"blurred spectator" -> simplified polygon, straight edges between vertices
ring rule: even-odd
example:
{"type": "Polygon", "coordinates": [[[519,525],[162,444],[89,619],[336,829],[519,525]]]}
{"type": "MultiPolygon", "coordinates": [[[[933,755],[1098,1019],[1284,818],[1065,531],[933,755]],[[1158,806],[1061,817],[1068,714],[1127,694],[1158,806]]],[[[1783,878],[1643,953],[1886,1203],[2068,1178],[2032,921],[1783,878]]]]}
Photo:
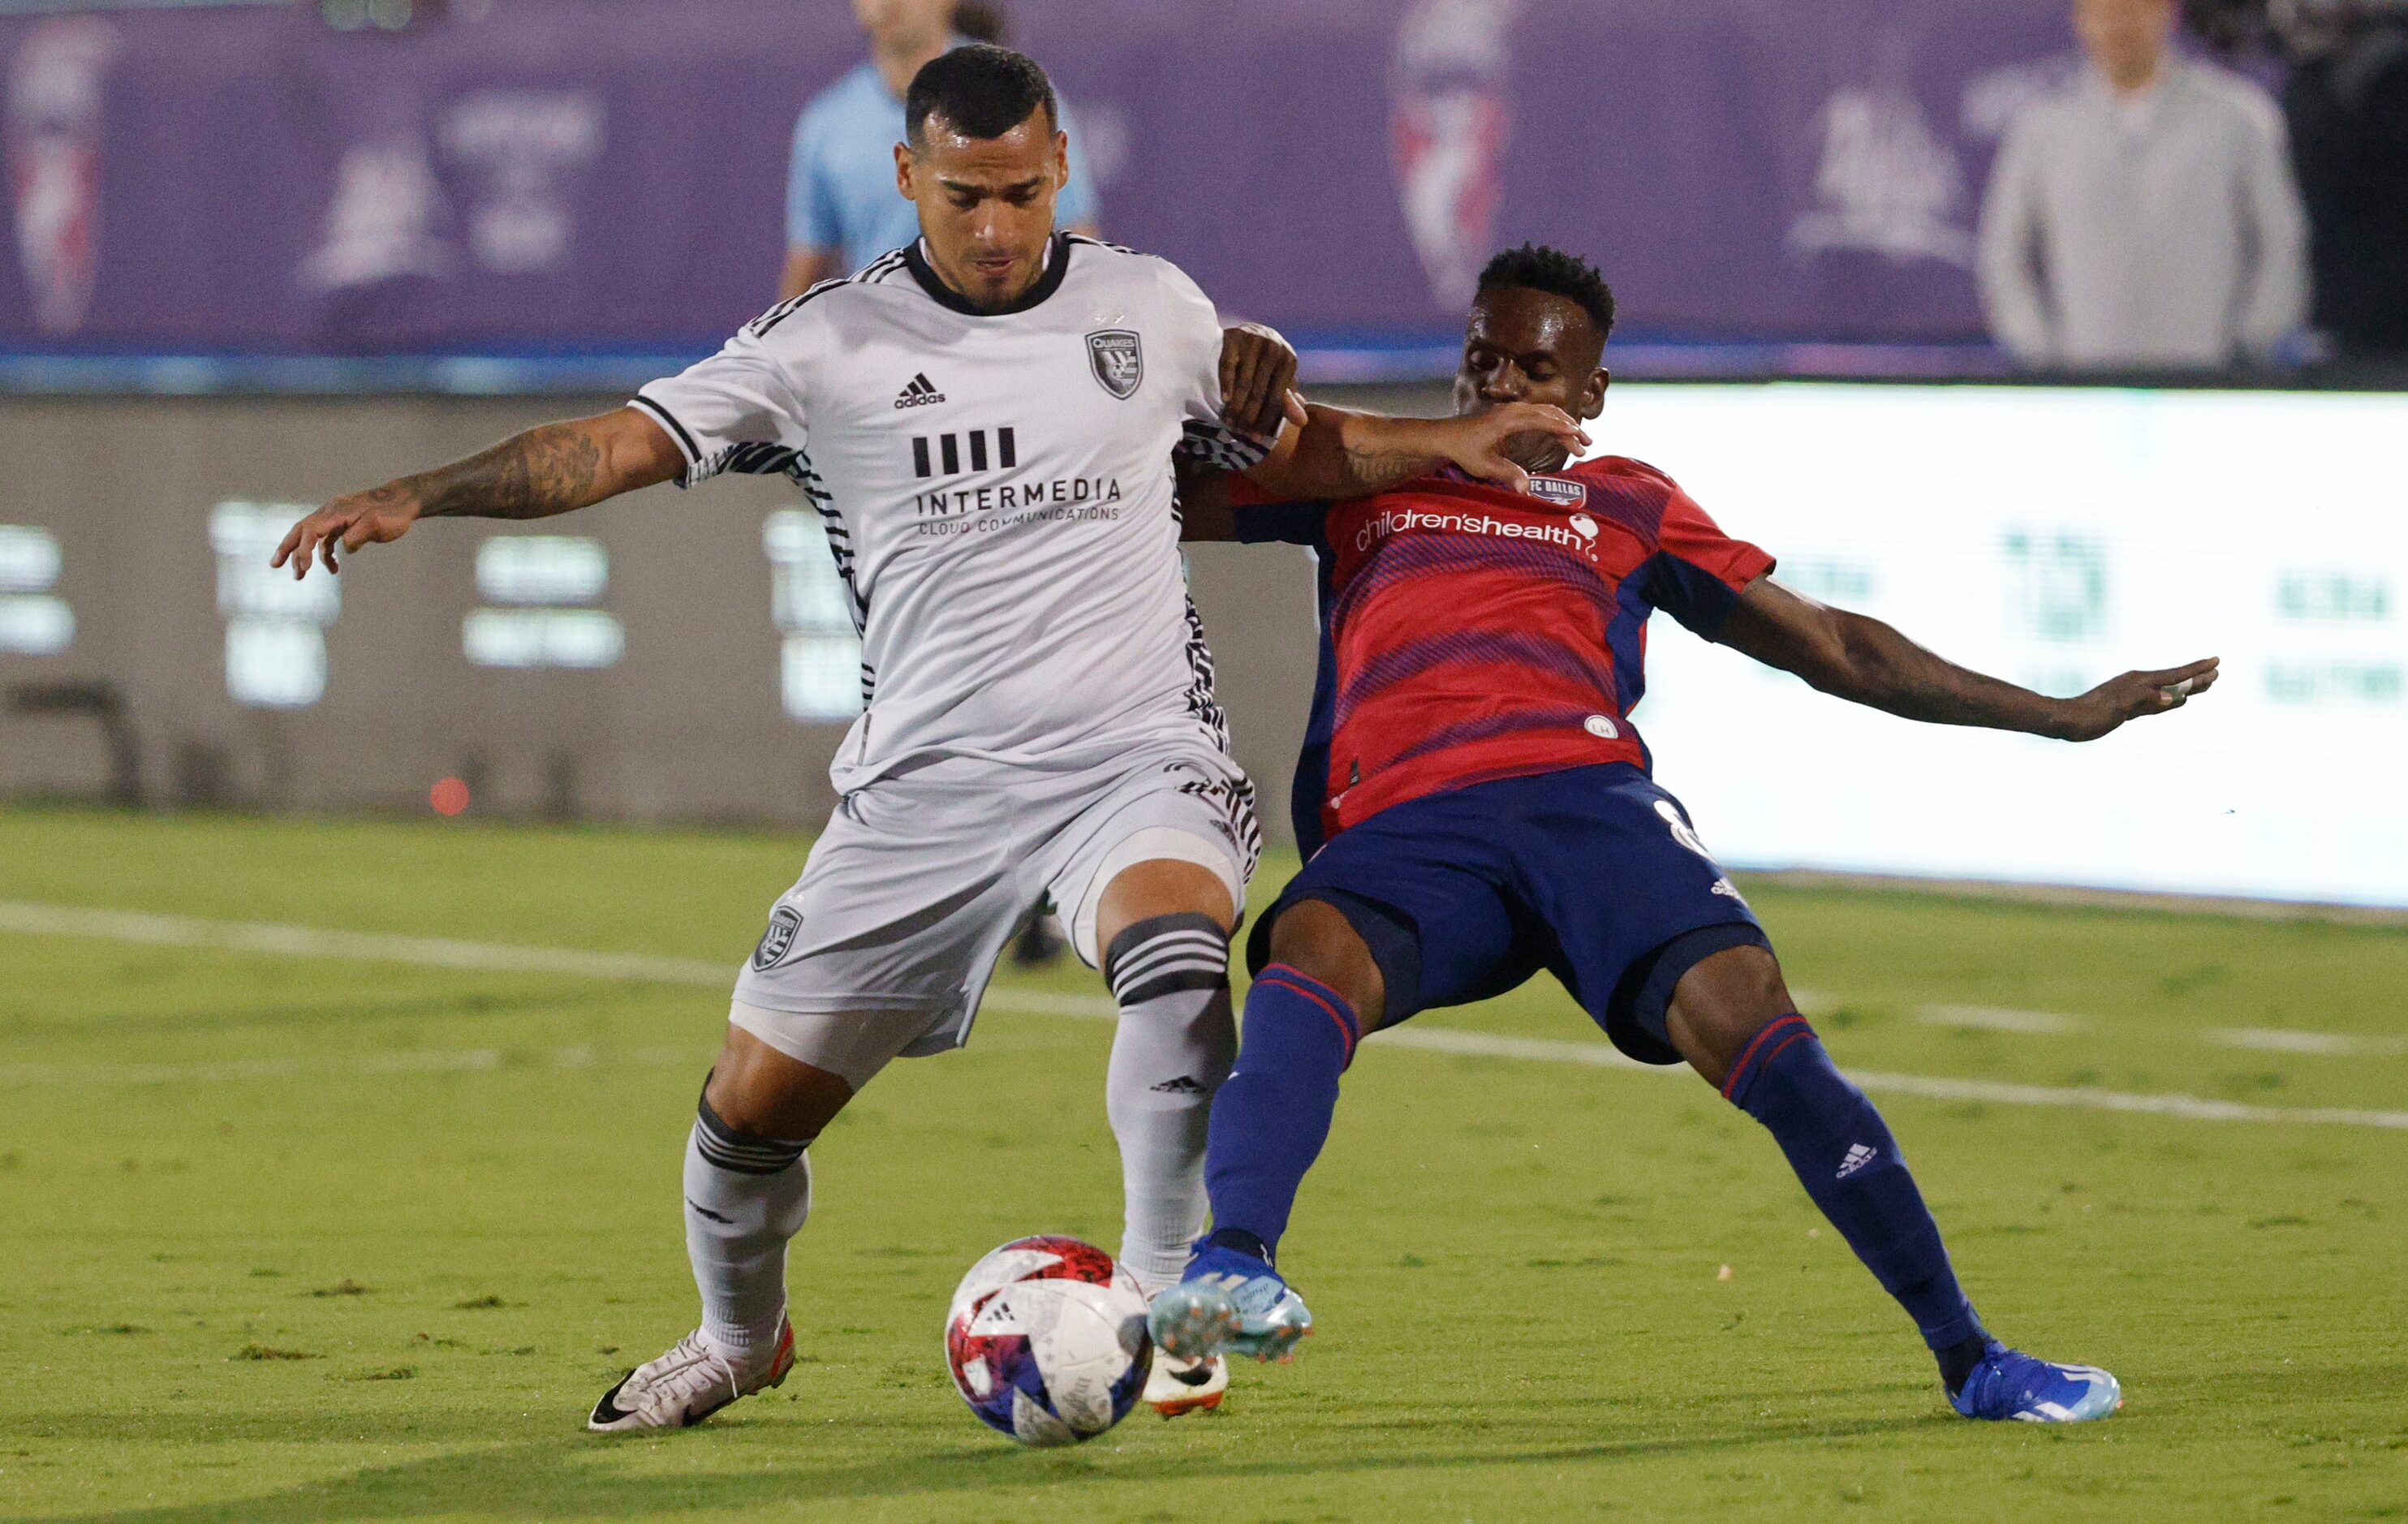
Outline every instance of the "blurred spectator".
{"type": "MultiPolygon", "coordinates": [[[[2292,38],[2302,53],[2285,93],[2293,159],[2307,207],[2315,290],[2314,321],[2330,337],[2341,357],[2408,361],[2408,7],[2396,5],[2353,15],[2299,17],[2292,38]]],[[[2300,6],[2297,11],[2333,10],[2342,7],[2300,6]]]]}
{"type": "Polygon", "coordinates": [[[961,0],[953,7],[953,24],[955,34],[968,40],[1008,46],[1008,26],[1006,18],[999,7],[983,0],[961,0]]]}
{"type": "Polygon", "coordinates": [[[1980,254],[1981,290],[1994,335],[2025,365],[2067,368],[2207,368],[2266,357],[2305,317],[2304,220],[2286,160],[2281,119],[2263,91],[2235,75],[2174,54],[2175,0],[2074,0],[2074,28],[2092,65],[2062,89],[2028,106],[2007,128],[1983,209],[1980,254]]]}
{"type": "MultiPolygon", "coordinates": [[[[781,296],[796,295],[818,280],[858,268],[879,255],[918,237],[916,213],[896,189],[894,148],[905,135],[903,95],[919,68],[950,48],[972,39],[960,30],[955,0],[853,0],[854,14],[869,43],[871,57],[808,104],[796,128],[787,194],[787,254],[781,296]]],[[[1093,232],[1097,206],[1067,102],[1062,107],[1062,128],[1070,134],[1070,178],[1056,207],[1060,226],[1093,232]]],[[[961,7],[973,27],[1000,34],[1003,17],[991,3],[961,7]]]]}

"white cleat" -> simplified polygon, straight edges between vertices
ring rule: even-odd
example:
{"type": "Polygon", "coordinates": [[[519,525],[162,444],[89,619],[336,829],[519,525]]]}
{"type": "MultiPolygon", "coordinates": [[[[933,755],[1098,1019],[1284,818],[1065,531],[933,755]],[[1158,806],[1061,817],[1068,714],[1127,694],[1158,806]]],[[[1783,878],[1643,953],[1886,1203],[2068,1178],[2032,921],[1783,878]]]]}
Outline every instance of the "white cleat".
{"type": "Polygon", "coordinates": [[[1141,1401],[1167,1419],[1196,1411],[1216,1408],[1221,1403],[1228,1383],[1227,1362],[1218,1355],[1186,1360],[1157,1348],[1141,1401]]]}
{"type": "Polygon", "coordinates": [[[662,1356],[632,1371],[599,1400],[588,1419],[588,1429],[599,1432],[621,1432],[692,1427],[744,1395],[781,1385],[795,1364],[792,1325],[781,1322],[779,1338],[767,1363],[755,1373],[737,1366],[696,1330],[662,1356]]]}

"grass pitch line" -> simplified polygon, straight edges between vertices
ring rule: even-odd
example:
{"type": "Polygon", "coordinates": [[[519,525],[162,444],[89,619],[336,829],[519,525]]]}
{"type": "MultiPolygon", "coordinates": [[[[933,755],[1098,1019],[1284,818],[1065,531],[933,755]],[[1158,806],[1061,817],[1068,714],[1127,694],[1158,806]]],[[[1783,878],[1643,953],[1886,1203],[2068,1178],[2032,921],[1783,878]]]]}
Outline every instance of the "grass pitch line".
{"type": "Polygon", "coordinates": [[[713,985],[733,989],[734,964],[636,954],[619,954],[339,931],[280,924],[243,922],[0,901],[0,932],[93,938],[131,943],[364,961],[389,961],[469,971],[558,975],[606,979],[713,985]]]}
{"type": "MultiPolygon", "coordinates": [[[[2197,1120],[2325,1124],[2408,1131],[2408,1111],[2273,1107],[2176,1094],[2148,1094],[1862,1071],[1850,1067],[1847,1075],[1866,1090],[1961,1102],[2163,1115],[2197,1120]]],[[[1513,1037],[1414,1025],[1367,1037],[1366,1046],[1393,1046],[1467,1056],[1509,1058],[1682,1074],[1684,1067],[1640,1064],[1605,1044],[1513,1037]]]]}
{"type": "Polygon", "coordinates": [[[2219,1046],[2251,1050],[2322,1056],[2389,1055],[2408,1053],[2408,1040],[2283,1029],[2238,1028],[2214,1030],[2204,1034],[2206,1040],[2219,1046]]]}
{"type": "MultiPolygon", "coordinates": [[[[734,979],[730,965],[707,961],[470,942],[0,901],[0,933],[93,938],[141,944],[364,961],[399,962],[452,969],[669,983],[728,990],[734,979]]],[[[2408,1111],[2274,1107],[2191,1097],[1850,1071],[1865,1090],[1964,1102],[2141,1113],[2202,1120],[2323,1124],[2408,1131],[2408,1111]]],[[[1374,1045],[1454,1055],[1570,1063],[1592,1067],[1646,1069],[1603,1043],[1518,1037],[1416,1024],[1374,1035],[1374,1045]]],[[[310,1072],[308,1061],[249,1061],[221,1064],[108,1066],[107,1076],[118,1084],[276,1078],[310,1072]]],[[[983,1003],[995,1010],[1088,1018],[1111,1018],[1117,1008],[1106,998],[995,986],[983,1003]]],[[[341,1061],[356,1071],[379,1064],[382,1073],[459,1071],[500,1067],[509,1057],[496,1050],[463,1049],[380,1055],[341,1061]]],[[[0,1067],[0,1083],[31,1084],[95,1079],[101,1066],[36,1065],[0,1067]]],[[[2235,1028],[2223,1038],[2314,1039],[2334,1035],[2235,1028]]],[[[1977,1007],[1929,1007],[2022,1018],[2042,1014],[1977,1007]]],[[[2277,1050],[2329,1052],[2331,1047],[2294,1047],[2277,1050]]],[[[2272,1040],[2233,1044],[2273,1048],[2272,1040]]]]}
{"type": "Polygon", "coordinates": [[[1866,1090],[1965,1102],[2164,1115],[2197,1120],[2266,1122],[2338,1125],[2408,1131],[2408,1111],[2274,1107],[2175,1094],[2148,1094],[1866,1072],[1850,1068],[1846,1075],[1866,1090]]]}
{"type": "Polygon", "coordinates": [[[1918,1006],[1915,1013],[1917,1019],[1928,1025],[2043,1035],[2068,1034],[2079,1031],[2083,1023],[2078,1018],[2048,1012],[1975,1005],[1938,1004],[1918,1006]]]}
{"type": "MultiPolygon", "coordinates": [[[[238,922],[18,902],[0,902],[0,933],[100,939],[137,944],[356,961],[387,961],[466,971],[531,974],[707,987],[731,991],[738,964],[720,961],[328,930],[286,924],[238,922]]],[[[1111,999],[996,988],[990,990],[984,1003],[993,1008],[1041,1015],[1114,1017],[1118,1010],[1111,999]]]]}
{"type": "MultiPolygon", "coordinates": [[[[595,1068],[607,1057],[601,1050],[583,1045],[532,1051],[487,1048],[420,1049],[327,1058],[260,1060],[193,1064],[120,1064],[22,1063],[0,1065],[0,1087],[23,1087],[184,1085],[283,1079],[313,1075],[433,1075],[485,1073],[539,1063],[559,1070],[595,1068]]],[[[652,1066],[706,1064],[710,1060],[708,1047],[649,1047],[617,1050],[609,1056],[611,1060],[652,1066]]]]}

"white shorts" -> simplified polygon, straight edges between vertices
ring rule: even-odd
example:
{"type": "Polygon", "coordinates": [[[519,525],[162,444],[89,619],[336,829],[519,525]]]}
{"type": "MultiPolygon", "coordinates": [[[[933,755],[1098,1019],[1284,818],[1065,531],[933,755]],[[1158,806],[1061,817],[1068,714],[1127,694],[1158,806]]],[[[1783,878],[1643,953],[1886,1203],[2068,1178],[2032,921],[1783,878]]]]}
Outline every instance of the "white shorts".
{"type": "Polygon", "coordinates": [[[1251,785],[1226,756],[1201,740],[1173,740],[1130,749],[1106,765],[1060,771],[1001,767],[973,759],[948,759],[884,778],[844,797],[811,852],[801,878],[773,906],[768,928],[737,982],[731,1020],[774,1048],[859,1084],[889,1058],[941,1052],[963,1045],[996,962],[1025,914],[1048,892],[1063,911],[1081,959],[1095,966],[1096,903],[1113,876],[1136,862],[1165,857],[1195,862],[1218,874],[1239,908],[1260,849],[1251,785]]]}

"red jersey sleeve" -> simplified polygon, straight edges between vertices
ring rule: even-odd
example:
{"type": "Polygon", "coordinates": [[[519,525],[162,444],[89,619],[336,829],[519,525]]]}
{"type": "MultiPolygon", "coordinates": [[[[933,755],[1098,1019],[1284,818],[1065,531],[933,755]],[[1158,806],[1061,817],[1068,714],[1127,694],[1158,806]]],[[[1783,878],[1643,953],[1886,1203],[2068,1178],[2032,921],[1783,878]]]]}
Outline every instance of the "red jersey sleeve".
{"type": "Polygon", "coordinates": [[[1774,569],[1775,559],[1756,546],[1727,535],[1687,493],[1675,488],[1666,506],[1659,524],[1657,552],[1649,560],[1649,601],[1702,637],[1713,639],[1728,612],[1747,585],[1774,569]]]}

